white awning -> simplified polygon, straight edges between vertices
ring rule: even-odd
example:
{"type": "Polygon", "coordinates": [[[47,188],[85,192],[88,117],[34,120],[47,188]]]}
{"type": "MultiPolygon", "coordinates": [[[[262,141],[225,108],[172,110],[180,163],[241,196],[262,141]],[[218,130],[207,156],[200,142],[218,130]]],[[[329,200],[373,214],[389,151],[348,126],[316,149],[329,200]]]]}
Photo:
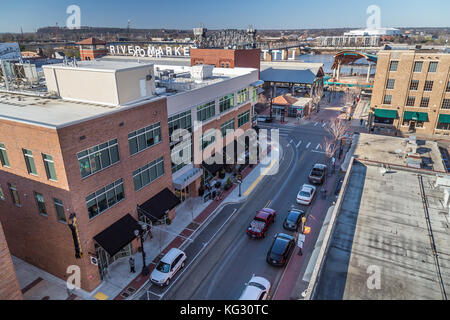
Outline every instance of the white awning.
{"type": "Polygon", "coordinates": [[[185,188],[196,180],[201,177],[203,173],[203,169],[193,167],[175,179],[173,181],[174,188],[178,190],[181,190],[185,188]]]}

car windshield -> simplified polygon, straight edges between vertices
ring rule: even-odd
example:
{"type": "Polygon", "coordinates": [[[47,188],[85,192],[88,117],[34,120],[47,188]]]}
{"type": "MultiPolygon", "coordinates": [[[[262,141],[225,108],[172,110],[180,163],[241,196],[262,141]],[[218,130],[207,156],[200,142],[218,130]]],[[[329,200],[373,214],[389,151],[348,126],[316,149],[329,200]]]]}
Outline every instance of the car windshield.
{"type": "Polygon", "coordinates": [[[311,192],[301,191],[299,195],[302,197],[310,197],[311,194],[309,193],[311,192]]]}
{"type": "Polygon", "coordinates": [[[318,169],[313,169],[311,173],[312,176],[321,176],[323,171],[318,169]]]}
{"type": "Polygon", "coordinates": [[[267,289],[262,285],[260,283],[254,282],[249,282],[248,286],[249,284],[249,286],[253,286],[258,288],[262,290],[263,290],[267,289]]]}
{"type": "Polygon", "coordinates": [[[162,262],[159,262],[159,263],[156,268],[159,271],[163,273],[169,273],[170,269],[170,265],[166,263],[162,262]]]}

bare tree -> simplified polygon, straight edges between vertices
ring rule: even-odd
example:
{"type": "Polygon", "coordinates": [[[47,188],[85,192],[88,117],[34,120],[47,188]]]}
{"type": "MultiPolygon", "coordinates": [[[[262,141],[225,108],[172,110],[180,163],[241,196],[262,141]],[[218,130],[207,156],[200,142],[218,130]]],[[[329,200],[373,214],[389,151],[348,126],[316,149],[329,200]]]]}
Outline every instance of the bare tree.
{"type": "MultiPolygon", "coordinates": [[[[330,161],[334,156],[338,148],[337,141],[332,138],[328,137],[325,137],[323,142],[322,144],[322,148],[325,153],[327,159],[327,163],[331,162],[330,161]]],[[[333,173],[335,168],[334,166],[335,164],[334,160],[332,164],[333,168],[333,173]]]]}
{"type": "Polygon", "coordinates": [[[327,127],[325,128],[327,132],[331,135],[332,139],[336,142],[343,139],[349,130],[350,126],[350,124],[346,121],[342,119],[335,118],[335,119],[331,121],[327,127]]]}

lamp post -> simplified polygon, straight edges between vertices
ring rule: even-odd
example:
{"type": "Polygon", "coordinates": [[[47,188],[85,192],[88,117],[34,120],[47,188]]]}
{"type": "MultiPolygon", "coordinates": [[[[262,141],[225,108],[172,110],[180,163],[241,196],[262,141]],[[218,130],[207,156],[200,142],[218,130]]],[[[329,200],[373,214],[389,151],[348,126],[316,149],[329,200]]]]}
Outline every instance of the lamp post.
{"type": "Polygon", "coordinates": [[[239,190],[239,197],[241,197],[241,188],[242,180],[238,180],[239,190]]]}
{"type": "Polygon", "coordinates": [[[141,241],[142,257],[143,261],[143,265],[141,275],[143,276],[147,276],[149,273],[147,266],[146,268],[145,255],[144,247],[143,234],[143,230],[139,231],[140,230],[135,230],[134,232],[136,237],[140,236],[141,241]]]}

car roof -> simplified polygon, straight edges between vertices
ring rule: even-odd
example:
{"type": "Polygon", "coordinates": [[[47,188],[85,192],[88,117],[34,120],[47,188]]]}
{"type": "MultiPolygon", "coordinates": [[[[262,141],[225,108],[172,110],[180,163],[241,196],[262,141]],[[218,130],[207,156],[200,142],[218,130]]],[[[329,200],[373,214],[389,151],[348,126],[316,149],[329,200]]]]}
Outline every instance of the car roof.
{"type": "Polygon", "coordinates": [[[316,189],[314,186],[306,184],[305,183],[302,187],[302,191],[305,190],[311,190],[316,189]]]}
{"type": "Polygon", "coordinates": [[[172,248],[165,254],[161,260],[162,262],[167,263],[171,263],[179,254],[184,253],[184,252],[176,248],[172,248]]]}
{"type": "Polygon", "coordinates": [[[292,208],[289,212],[287,217],[286,218],[286,219],[290,217],[295,214],[297,216],[302,214],[305,213],[299,210],[293,209],[292,208]]]}
{"type": "Polygon", "coordinates": [[[294,237],[290,235],[283,233],[278,233],[276,236],[276,238],[282,238],[286,240],[294,240],[294,237]]]}
{"type": "Polygon", "coordinates": [[[267,217],[275,212],[275,210],[267,208],[265,208],[261,209],[261,210],[257,212],[256,217],[264,219],[267,219],[267,217]]]}
{"type": "Polygon", "coordinates": [[[318,164],[320,163],[316,164],[315,164],[313,168],[317,169],[321,169],[322,170],[326,168],[326,165],[322,164],[318,164]]]}
{"type": "Polygon", "coordinates": [[[253,276],[250,280],[249,283],[252,282],[260,283],[262,285],[267,288],[270,288],[270,282],[266,279],[262,277],[257,276],[253,276]]]}
{"type": "Polygon", "coordinates": [[[247,285],[244,290],[244,291],[239,299],[240,300],[253,300],[258,299],[262,291],[261,289],[254,286],[247,285]]]}

